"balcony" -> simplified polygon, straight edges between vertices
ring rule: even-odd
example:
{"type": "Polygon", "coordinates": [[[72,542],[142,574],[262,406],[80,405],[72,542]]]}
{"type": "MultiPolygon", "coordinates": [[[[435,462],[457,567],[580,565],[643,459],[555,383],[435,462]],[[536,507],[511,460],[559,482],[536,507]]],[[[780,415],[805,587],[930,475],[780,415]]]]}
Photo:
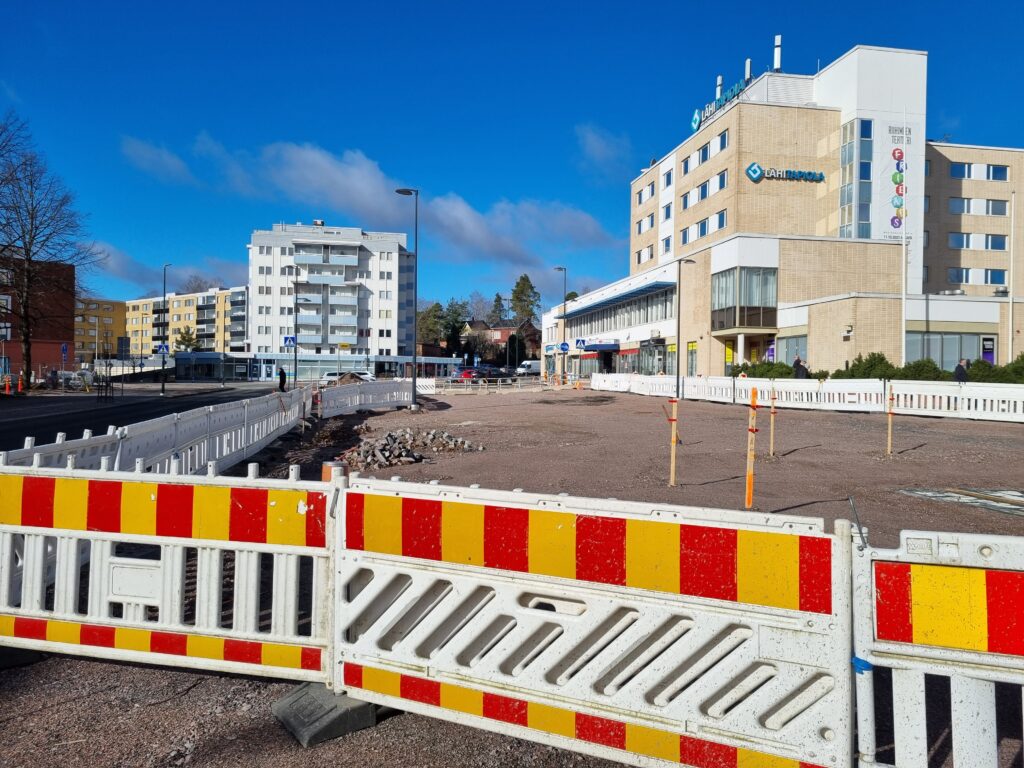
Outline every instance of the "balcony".
{"type": "Polygon", "coordinates": [[[358,297],[354,294],[331,294],[328,298],[329,304],[333,305],[352,306],[356,306],[358,302],[358,297]]]}
{"type": "Polygon", "coordinates": [[[227,325],[227,329],[232,332],[239,331],[245,331],[246,327],[246,323],[242,322],[233,322],[227,325]]]}
{"type": "Polygon", "coordinates": [[[320,254],[295,254],[294,259],[295,265],[304,266],[333,265],[334,266],[358,266],[358,254],[353,254],[349,255],[333,254],[326,257],[320,254]]]}
{"type": "Polygon", "coordinates": [[[355,346],[357,342],[357,336],[354,334],[328,334],[328,342],[331,344],[345,344],[351,346],[355,346]]]}
{"type": "Polygon", "coordinates": [[[231,339],[245,338],[247,332],[243,329],[238,330],[231,330],[229,335],[231,339]]]}
{"type": "Polygon", "coordinates": [[[309,325],[321,326],[322,324],[323,316],[319,314],[307,314],[301,313],[296,316],[296,321],[300,326],[309,325]]]}
{"type": "Polygon", "coordinates": [[[298,303],[317,304],[322,304],[322,294],[318,292],[316,293],[297,293],[297,299],[298,303]]]}
{"type": "Polygon", "coordinates": [[[322,334],[297,334],[297,340],[299,344],[322,344],[323,340],[322,334]]]}
{"type": "Polygon", "coordinates": [[[200,330],[197,334],[197,338],[200,339],[213,338],[216,334],[214,330],[200,330]]]}
{"type": "Polygon", "coordinates": [[[346,285],[348,282],[343,273],[310,273],[305,276],[304,282],[311,285],[332,285],[339,286],[346,285]]]}

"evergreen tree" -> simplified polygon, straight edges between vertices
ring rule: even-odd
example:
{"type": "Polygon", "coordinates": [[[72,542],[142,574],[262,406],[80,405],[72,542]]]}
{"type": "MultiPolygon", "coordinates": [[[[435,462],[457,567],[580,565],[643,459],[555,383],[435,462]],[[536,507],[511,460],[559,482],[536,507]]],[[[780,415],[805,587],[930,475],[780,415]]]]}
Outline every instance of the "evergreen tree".
{"type": "Polygon", "coordinates": [[[198,349],[200,345],[193,329],[189,326],[185,326],[179,332],[175,341],[175,346],[178,351],[192,352],[198,349]]]}
{"type": "Polygon", "coordinates": [[[444,336],[444,309],[440,303],[435,302],[418,313],[417,324],[418,343],[438,344],[444,336]]]}
{"type": "Polygon", "coordinates": [[[504,303],[500,293],[496,293],[493,304],[486,317],[487,322],[493,327],[503,324],[504,320],[504,303]]]}
{"type": "Polygon", "coordinates": [[[441,324],[443,336],[446,340],[448,350],[454,354],[459,354],[461,350],[460,335],[468,316],[468,303],[451,298],[443,311],[441,324]]]}
{"type": "Polygon", "coordinates": [[[537,318],[540,307],[540,295],[527,274],[522,274],[517,281],[512,291],[511,298],[511,306],[516,322],[520,323],[526,320],[533,320],[537,318]]]}

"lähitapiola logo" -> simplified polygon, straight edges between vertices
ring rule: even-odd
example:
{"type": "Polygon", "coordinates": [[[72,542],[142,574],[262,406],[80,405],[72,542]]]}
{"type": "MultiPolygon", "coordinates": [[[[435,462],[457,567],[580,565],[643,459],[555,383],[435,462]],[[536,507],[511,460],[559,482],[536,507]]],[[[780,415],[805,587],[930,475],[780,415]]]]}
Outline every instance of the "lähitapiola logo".
{"type": "Polygon", "coordinates": [[[699,109],[696,109],[692,118],[691,123],[692,130],[696,131],[701,123],[701,113],[699,109]]]}
{"type": "Polygon", "coordinates": [[[752,182],[757,183],[761,181],[764,176],[764,172],[761,166],[755,161],[750,164],[746,169],[745,173],[752,182]]]}

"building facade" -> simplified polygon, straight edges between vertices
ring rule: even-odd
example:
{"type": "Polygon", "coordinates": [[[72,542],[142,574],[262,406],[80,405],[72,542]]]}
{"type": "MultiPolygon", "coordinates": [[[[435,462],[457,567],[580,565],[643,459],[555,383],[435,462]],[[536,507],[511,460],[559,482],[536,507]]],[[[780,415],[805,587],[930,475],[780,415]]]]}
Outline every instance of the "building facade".
{"type": "Polygon", "coordinates": [[[126,301],[126,332],[130,353],[133,358],[145,358],[160,354],[160,345],[167,342],[169,354],[178,351],[177,339],[186,329],[196,336],[196,352],[248,352],[248,327],[247,320],[248,290],[246,285],[232,288],[213,288],[197,293],[168,293],[165,306],[163,296],[126,301]]]}
{"type": "Polygon", "coordinates": [[[80,364],[94,364],[97,359],[108,359],[115,358],[124,351],[127,337],[126,312],[127,302],[93,297],[78,297],[75,303],[74,330],[74,361],[80,364]]]}
{"type": "Polygon", "coordinates": [[[40,378],[51,370],[72,367],[74,362],[74,318],[76,269],[73,265],[51,262],[36,262],[27,269],[27,281],[25,262],[14,254],[0,252],[0,373],[22,373],[40,378]],[[27,370],[22,345],[22,326],[23,308],[18,296],[28,296],[31,370],[27,370]]]}
{"type": "Polygon", "coordinates": [[[744,76],[727,88],[719,76],[714,100],[694,108],[692,134],[633,180],[630,192],[630,277],[554,308],[543,316],[548,370],[561,370],[562,360],[570,371],[617,370],[719,376],[741,362],[804,359],[813,370],[833,370],[847,365],[858,355],[879,351],[898,364],[928,357],[950,370],[960,357],[1004,363],[1021,353],[1021,311],[1013,312],[1010,296],[1021,297],[1024,278],[1013,266],[1013,254],[1024,246],[1024,220],[1013,215],[1016,185],[1024,175],[1023,151],[926,141],[927,53],[859,45],[812,76],[783,73],[779,43],[773,68],[752,78],[748,59],[744,76]],[[559,350],[563,333],[571,347],[564,357],[559,350]]]}

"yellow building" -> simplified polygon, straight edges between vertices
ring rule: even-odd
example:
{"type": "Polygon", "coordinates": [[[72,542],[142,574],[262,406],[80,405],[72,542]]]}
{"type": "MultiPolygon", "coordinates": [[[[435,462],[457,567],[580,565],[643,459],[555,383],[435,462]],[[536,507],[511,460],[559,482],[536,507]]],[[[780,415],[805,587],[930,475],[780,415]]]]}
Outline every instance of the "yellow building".
{"type": "Polygon", "coordinates": [[[100,298],[83,297],[76,299],[76,313],[74,319],[74,360],[79,363],[92,364],[98,359],[117,357],[118,351],[118,339],[126,337],[126,302],[100,298]]]}
{"type": "Polygon", "coordinates": [[[247,289],[243,286],[234,288],[212,288],[204,292],[183,294],[169,292],[165,309],[163,296],[127,301],[126,323],[131,355],[135,357],[147,357],[159,354],[161,344],[167,341],[169,353],[184,351],[179,342],[183,331],[194,335],[196,342],[195,351],[208,352],[247,352],[246,319],[247,289]]]}

